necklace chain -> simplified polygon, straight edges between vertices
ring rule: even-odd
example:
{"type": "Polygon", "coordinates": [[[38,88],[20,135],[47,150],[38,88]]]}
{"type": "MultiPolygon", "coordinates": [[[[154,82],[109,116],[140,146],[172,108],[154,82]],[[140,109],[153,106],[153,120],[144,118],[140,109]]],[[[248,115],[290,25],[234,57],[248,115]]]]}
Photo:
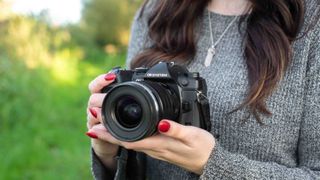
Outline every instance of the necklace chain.
{"type": "Polygon", "coordinates": [[[211,20],[211,15],[209,10],[208,9],[209,23],[210,34],[211,42],[211,47],[209,47],[207,55],[205,61],[204,65],[207,67],[211,65],[212,60],[216,53],[216,49],[215,49],[218,44],[222,39],[227,32],[236,20],[237,20],[238,16],[235,16],[234,18],[228,25],[220,36],[216,42],[214,42],[213,38],[213,34],[211,20]]]}

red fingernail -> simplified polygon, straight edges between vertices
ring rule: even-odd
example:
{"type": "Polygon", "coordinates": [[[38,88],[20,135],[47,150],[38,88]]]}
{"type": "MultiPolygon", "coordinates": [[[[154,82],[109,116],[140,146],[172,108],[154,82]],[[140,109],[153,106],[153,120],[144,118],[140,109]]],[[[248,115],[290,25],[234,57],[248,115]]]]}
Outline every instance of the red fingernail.
{"type": "Polygon", "coordinates": [[[89,109],[90,113],[96,118],[97,118],[97,113],[94,109],[90,108],[89,109]]]}
{"type": "Polygon", "coordinates": [[[86,135],[94,139],[97,139],[98,137],[95,133],[91,132],[87,132],[86,135]]]}
{"type": "Polygon", "coordinates": [[[113,73],[109,73],[107,74],[106,74],[104,78],[106,81],[110,81],[115,79],[116,77],[117,76],[113,73]]]}
{"type": "Polygon", "coordinates": [[[163,133],[167,132],[170,128],[170,123],[167,121],[163,121],[165,120],[161,121],[158,125],[158,130],[163,133]]]}

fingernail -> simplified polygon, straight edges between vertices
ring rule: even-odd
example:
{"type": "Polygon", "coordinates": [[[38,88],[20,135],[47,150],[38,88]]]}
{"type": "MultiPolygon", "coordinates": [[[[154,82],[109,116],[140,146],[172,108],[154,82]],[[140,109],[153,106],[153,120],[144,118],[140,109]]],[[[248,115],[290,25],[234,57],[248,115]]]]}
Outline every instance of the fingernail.
{"type": "Polygon", "coordinates": [[[164,120],[162,121],[158,124],[158,130],[163,133],[167,132],[170,128],[170,123],[167,121],[164,120]]]}
{"type": "Polygon", "coordinates": [[[113,73],[109,73],[107,74],[106,74],[104,78],[106,81],[110,81],[115,79],[116,77],[117,76],[113,73]]]}
{"type": "Polygon", "coordinates": [[[90,137],[90,138],[97,139],[98,137],[95,133],[91,132],[87,132],[86,135],[90,137]]]}
{"type": "Polygon", "coordinates": [[[90,113],[96,118],[97,118],[97,113],[94,109],[90,108],[89,109],[90,113]]]}

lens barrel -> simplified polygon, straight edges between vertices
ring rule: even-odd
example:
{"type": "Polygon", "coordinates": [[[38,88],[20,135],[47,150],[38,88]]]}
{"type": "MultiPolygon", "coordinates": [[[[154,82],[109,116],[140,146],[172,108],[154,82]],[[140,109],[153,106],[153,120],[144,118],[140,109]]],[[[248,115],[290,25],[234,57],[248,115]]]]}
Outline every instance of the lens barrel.
{"type": "Polygon", "coordinates": [[[136,141],[144,138],[150,136],[155,133],[158,122],[162,119],[169,119],[174,120],[178,118],[180,106],[179,97],[169,86],[158,82],[145,81],[141,82],[130,81],[130,82],[121,83],[116,85],[109,90],[103,102],[102,109],[102,118],[105,126],[114,137],[122,141],[136,141]]]}

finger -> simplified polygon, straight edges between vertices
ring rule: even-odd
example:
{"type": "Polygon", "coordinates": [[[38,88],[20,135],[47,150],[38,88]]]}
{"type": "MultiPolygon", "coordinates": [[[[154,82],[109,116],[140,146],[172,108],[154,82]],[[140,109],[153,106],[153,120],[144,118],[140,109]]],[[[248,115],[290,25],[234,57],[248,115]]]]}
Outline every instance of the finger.
{"type": "Polygon", "coordinates": [[[186,145],[182,142],[173,138],[159,134],[153,136],[140,140],[141,141],[129,142],[122,142],[121,145],[127,149],[132,149],[136,151],[152,151],[160,153],[163,153],[169,151],[180,153],[182,147],[186,147],[186,145]]]}
{"type": "Polygon", "coordinates": [[[91,93],[99,93],[103,88],[104,87],[109,85],[115,80],[116,76],[114,73],[107,73],[109,74],[104,74],[100,75],[94,79],[94,80],[89,83],[88,88],[91,93]]]}
{"type": "Polygon", "coordinates": [[[194,127],[189,126],[185,126],[176,122],[169,120],[163,120],[159,122],[158,127],[158,131],[162,134],[166,136],[174,138],[184,142],[186,142],[190,141],[190,137],[191,139],[194,133],[193,128],[194,127]]]}
{"type": "Polygon", "coordinates": [[[90,108],[92,107],[96,107],[101,108],[102,106],[103,101],[106,95],[105,93],[94,93],[96,94],[92,94],[89,99],[88,103],[88,107],[90,108]]]}
{"type": "Polygon", "coordinates": [[[99,125],[95,125],[87,132],[92,133],[94,133],[97,137],[97,139],[108,142],[112,144],[120,145],[121,143],[121,142],[112,136],[102,124],[97,124],[99,125]]]}
{"type": "Polygon", "coordinates": [[[143,152],[151,151],[162,155],[168,154],[168,152],[180,154],[187,148],[189,148],[189,146],[184,142],[180,142],[182,141],[163,135],[159,134],[154,136],[146,138],[142,140],[134,142],[122,142],[121,145],[127,149],[131,149],[136,151],[143,152]]]}
{"type": "Polygon", "coordinates": [[[87,108],[87,125],[88,129],[90,129],[95,125],[102,123],[101,108],[93,107],[91,108],[87,108]]]}
{"type": "Polygon", "coordinates": [[[165,146],[166,145],[165,140],[168,137],[164,137],[166,136],[159,137],[159,135],[155,135],[138,141],[132,142],[123,142],[121,143],[123,147],[124,147],[127,149],[131,149],[139,151],[150,150],[155,150],[155,151],[159,150],[159,145],[165,146]]]}

